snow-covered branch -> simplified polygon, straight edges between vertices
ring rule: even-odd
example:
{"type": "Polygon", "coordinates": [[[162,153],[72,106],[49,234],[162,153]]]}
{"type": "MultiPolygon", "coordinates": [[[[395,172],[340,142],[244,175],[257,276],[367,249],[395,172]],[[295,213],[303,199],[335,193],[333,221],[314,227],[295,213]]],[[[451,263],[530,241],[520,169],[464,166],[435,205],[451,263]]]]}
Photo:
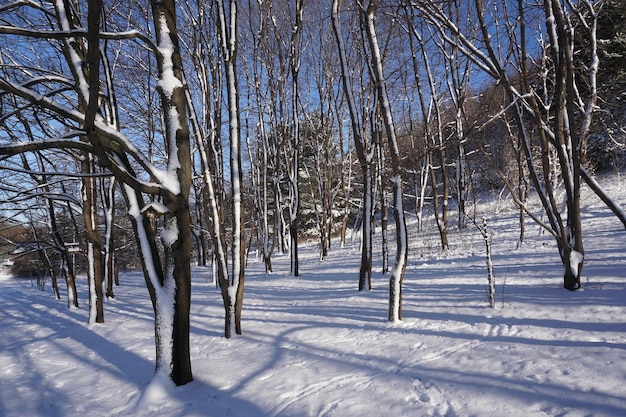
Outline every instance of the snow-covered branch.
{"type": "MultiPolygon", "coordinates": [[[[6,25],[0,25],[0,34],[14,35],[39,39],[48,39],[65,40],[79,37],[83,38],[87,37],[88,29],[51,30],[37,30],[6,25]]],[[[154,53],[158,52],[157,46],[153,40],[138,30],[131,30],[119,32],[98,32],[98,38],[104,40],[140,40],[154,53]]]]}

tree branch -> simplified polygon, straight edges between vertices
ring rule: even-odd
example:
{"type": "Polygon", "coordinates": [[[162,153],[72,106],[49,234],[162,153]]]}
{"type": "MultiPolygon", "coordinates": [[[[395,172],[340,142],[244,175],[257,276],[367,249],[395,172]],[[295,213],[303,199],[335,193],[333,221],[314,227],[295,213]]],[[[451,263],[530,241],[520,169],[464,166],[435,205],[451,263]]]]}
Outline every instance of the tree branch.
{"type": "MultiPolygon", "coordinates": [[[[82,29],[75,29],[62,31],[46,30],[35,30],[5,25],[0,25],[0,34],[8,34],[40,39],[54,39],[61,40],[78,37],[82,37],[86,38],[88,35],[88,30],[82,29]]],[[[98,32],[98,38],[108,40],[133,40],[138,39],[147,45],[152,52],[158,53],[158,49],[154,42],[146,35],[136,30],[121,32],[98,32]]]]}
{"type": "Polygon", "coordinates": [[[585,167],[581,166],[580,171],[582,178],[585,182],[594,192],[606,205],[616,216],[622,223],[626,227],[626,212],[613,200],[608,195],[595,179],[591,176],[589,172],[585,167]]]}

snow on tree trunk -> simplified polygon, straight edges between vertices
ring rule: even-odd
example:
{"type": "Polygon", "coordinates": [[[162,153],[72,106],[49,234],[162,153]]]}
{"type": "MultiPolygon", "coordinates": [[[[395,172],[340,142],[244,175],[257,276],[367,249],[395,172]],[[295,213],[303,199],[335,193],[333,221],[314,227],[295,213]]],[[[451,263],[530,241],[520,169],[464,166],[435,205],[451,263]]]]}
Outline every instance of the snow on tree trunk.
{"type": "Polygon", "coordinates": [[[101,253],[101,245],[97,217],[96,186],[94,178],[90,177],[93,172],[93,164],[92,157],[89,153],[84,153],[81,163],[81,172],[86,175],[82,181],[83,218],[85,226],[86,236],[87,273],[89,293],[89,324],[104,322],[103,292],[103,273],[101,253]]]}
{"type": "Polygon", "coordinates": [[[402,195],[401,176],[392,176],[394,201],[394,217],[396,225],[396,232],[397,250],[395,263],[390,273],[389,308],[388,320],[391,322],[398,322],[402,320],[402,283],[406,266],[408,255],[407,251],[408,247],[408,238],[402,203],[402,195]]]}
{"type": "Polygon", "coordinates": [[[487,222],[487,218],[483,217],[482,229],[480,228],[481,233],[485,243],[486,253],[487,276],[488,280],[488,296],[489,304],[491,308],[495,308],[496,285],[492,259],[492,248],[491,233],[488,228],[487,222]]]}
{"type": "MultiPolygon", "coordinates": [[[[162,174],[161,179],[164,190],[164,208],[154,203],[140,208],[137,200],[131,206],[142,254],[146,257],[147,283],[152,296],[155,313],[155,327],[157,351],[156,373],[165,373],[177,385],[184,385],[192,380],[189,346],[189,322],[191,287],[191,216],[189,206],[189,198],[191,186],[191,162],[186,100],[176,22],[175,4],[173,0],[158,1],[153,0],[152,7],[158,51],[157,58],[159,79],[157,84],[160,95],[165,125],[165,138],[168,155],[166,172],[162,174]],[[163,216],[163,229],[161,233],[164,261],[160,270],[154,241],[147,219],[149,215],[163,216]]],[[[129,190],[126,195],[134,196],[133,192],[129,190]]]]}
{"type": "Polygon", "coordinates": [[[238,92],[236,66],[237,36],[237,1],[230,0],[228,23],[223,0],[218,0],[217,4],[222,56],[226,73],[228,110],[229,116],[230,150],[231,188],[232,208],[232,273],[229,281],[220,282],[226,312],[225,337],[230,338],[234,330],[236,334],[241,334],[241,315],[243,303],[244,287],[244,265],[245,245],[243,233],[243,217],[241,185],[242,181],[241,160],[241,145],[238,92]]]}
{"type": "Polygon", "coordinates": [[[289,208],[290,220],[290,243],[291,265],[291,272],[293,276],[299,276],[298,242],[299,224],[300,198],[299,182],[300,156],[300,124],[298,116],[299,96],[299,89],[298,80],[300,64],[300,47],[302,27],[303,7],[303,0],[296,0],[296,7],[289,54],[291,71],[292,93],[292,118],[291,122],[293,126],[292,134],[291,155],[290,154],[291,164],[289,169],[290,195],[290,204],[289,208]]]}
{"type": "Polygon", "coordinates": [[[387,91],[381,56],[376,33],[375,22],[375,16],[378,4],[378,0],[370,0],[365,12],[366,32],[368,38],[374,77],[375,77],[378,100],[385,129],[391,158],[393,176],[391,180],[393,184],[393,210],[396,228],[396,256],[395,263],[391,271],[390,284],[389,309],[388,321],[393,322],[402,320],[402,281],[404,276],[408,254],[408,239],[403,204],[403,195],[402,172],[400,156],[392,112],[387,91]]]}

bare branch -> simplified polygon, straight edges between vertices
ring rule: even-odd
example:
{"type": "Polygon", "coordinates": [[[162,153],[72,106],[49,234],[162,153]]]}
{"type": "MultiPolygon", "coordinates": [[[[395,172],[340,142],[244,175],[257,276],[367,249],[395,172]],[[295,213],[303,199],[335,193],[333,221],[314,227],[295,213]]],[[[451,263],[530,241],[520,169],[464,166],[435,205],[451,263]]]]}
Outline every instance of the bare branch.
{"type": "MultiPolygon", "coordinates": [[[[0,34],[8,34],[40,39],[49,39],[64,40],[72,38],[81,37],[86,38],[88,34],[88,30],[84,29],[60,30],[62,31],[48,30],[36,30],[5,25],[0,25],[0,34]]],[[[133,40],[140,39],[153,53],[158,53],[158,49],[154,42],[146,35],[136,30],[132,30],[121,32],[98,32],[98,38],[105,40],[133,40]]]]}

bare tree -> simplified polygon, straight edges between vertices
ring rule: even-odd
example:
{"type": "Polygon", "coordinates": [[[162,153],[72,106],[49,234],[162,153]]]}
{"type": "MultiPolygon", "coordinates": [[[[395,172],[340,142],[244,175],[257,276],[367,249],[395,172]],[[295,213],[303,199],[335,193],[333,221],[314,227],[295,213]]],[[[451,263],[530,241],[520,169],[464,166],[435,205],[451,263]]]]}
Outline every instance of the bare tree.
{"type": "MultiPolygon", "coordinates": [[[[530,41],[527,26],[533,22],[525,0],[519,0],[515,11],[511,10],[507,2],[501,2],[490,8],[491,15],[481,0],[475,0],[473,4],[481,36],[480,42],[475,42],[455,24],[443,10],[430,2],[415,1],[411,3],[439,31],[447,42],[458,44],[459,50],[481,69],[504,87],[510,104],[505,110],[512,112],[527,163],[528,173],[547,217],[547,222],[543,222],[527,210],[528,214],[546,228],[556,240],[564,269],[564,287],[571,290],[579,289],[584,256],[580,204],[581,159],[586,147],[586,139],[594,112],[597,93],[595,85],[599,62],[596,42],[597,12],[602,3],[585,0],[563,3],[556,0],[543,1],[542,9],[545,25],[544,37],[539,41],[543,55],[540,68],[531,67],[530,41]],[[591,44],[585,75],[590,88],[584,98],[579,87],[580,76],[575,69],[575,33],[585,33],[591,44]],[[558,175],[563,179],[566,213],[561,212],[556,189],[551,181],[551,169],[558,166],[558,175]],[[533,157],[532,150],[535,143],[541,148],[542,159],[538,165],[533,157]],[[512,79],[512,74],[519,74],[523,83],[519,89],[512,79]],[[551,164],[549,156],[553,152],[556,156],[556,164],[551,164]]],[[[513,197],[521,207],[526,207],[512,191],[513,197]]]]}
{"type": "MultiPolygon", "coordinates": [[[[449,136],[457,151],[456,162],[456,188],[458,211],[458,226],[461,230],[465,228],[466,204],[469,184],[468,177],[465,144],[468,139],[465,135],[465,107],[468,94],[472,71],[471,61],[459,53],[458,43],[450,43],[440,42],[439,47],[444,57],[444,64],[446,72],[446,82],[454,113],[454,119],[449,136]]],[[[461,25],[463,12],[457,0],[449,3],[448,15],[456,22],[457,26],[461,25]]],[[[447,183],[447,177],[445,173],[445,167],[442,167],[445,178],[443,183],[447,183]]]]}
{"type": "MultiPolygon", "coordinates": [[[[232,258],[232,272],[228,267],[228,243],[226,218],[225,214],[228,208],[225,196],[226,192],[222,169],[223,164],[220,140],[222,86],[225,78],[228,86],[228,109],[229,121],[234,118],[235,124],[229,123],[230,140],[236,141],[231,148],[240,149],[240,134],[238,124],[238,102],[236,78],[233,78],[237,44],[237,38],[233,39],[234,44],[230,44],[230,38],[236,31],[236,26],[231,29],[229,25],[236,24],[236,16],[227,22],[226,12],[222,3],[208,5],[201,2],[186,5],[184,11],[190,23],[187,38],[189,52],[193,58],[195,78],[200,96],[200,118],[190,92],[187,90],[187,101],[200,164],[202,183],[202,202],[208,215],[209,231],[213,245],[214,270],[221,292],[225,310],[224,328],[226,338],[232,337],[233,331],[240,333],[240,319],[243,291],[243,281],[239,284],[243,276],[243,245],[241,209],[241,195],[238,196],[238,203],[231,205],[231,216],[233,220],[231,237],[232,245],[232,258]],[[213,34],[215,26],[220,29],[217,34],[213,34]]],[[[236,177],[234,184],[240,192],[240,178],[236,177]]],[[[233,155],[235,162],[240,164],[240,156],[233,155]]],[[[236,191],[232,186],[233,199],[236,191]]]]}
{"type": "Polygon", "coordinates": [[[394,322],[402,320],[402,284],[408,256],[408,237],[403,205],[403,192],[401,160],[396,135],[396,130],[389,100],[376,31],[375,20],[378,4],[378,0],[370,0],[367,7],[363,10],[365,14],[366,30],[371,56],[373,71],[381,114],[383,121],[391,158],[393,176],[391,180],[393,184],[392,196],[393,202],[393,210],[396,228],[396,252],[395,263],[390,274],[389,311],[388,320],[394,322]]]}
{"type": "MultiPolygon", "coordinates": [[[[100,31],[100,2],[90,2],[87,18],[88,28],[77,27],[68,31],[60,28],[43,32],[11,27],[0,32],[49,40],[52,45],[55,39],[69,40],[67,65],[71,76],[63,79],[75,87],[73,96],[65,96],[55,89],[44,90],[44,95],[33,89],[39,82],[44,87],[49,79],[33,81],[22,77],[0,77],[0,88],[4,93],[19,98],[26,107],[53,115],[74,128],[65,132],[65,136],[49,138],[43,141],[0,145],[0,154],[7,155],[49,149],[73,149],[85,151],[97,156],[99,163],[108,168],[122,184],[141,255],[145,278],[155,314],[156,371],[167,375],[179,386],[192,380],[189,348],[190,266],[191,241],[189,202],[189,192],[191,183],[190,152],[185,91],[176,24],[176,14],[174,1],[152,2],[152,12],[155,31],[155,41],[137,31],[114,33],[100,31]],[[99,40],[104,38],[117,39],[141,39],[156,56],[158,84],[164,127],[163,141],[167,156],[164,169],[158,168],[124,135],[98,113],[100,89],[99,74],[100,63],[99,40]],[[87,53],[83,56],[77,54],[71,39],[88,39],[87,53]],[[163,252],[160,252],[155,239],[157,232],[152,218],[160,220],[163,252]],[[145,196],[150,196],[152,201],[146,203],[145,196]]],[[[61,25],[65,23],[61,13],[74,13],[78,10],[68,3],[57,3],[61,25]]],[[[48,18],[53,16],[45,7],[38,10],[48,18]]],[[[24,7],[22,3],[16,3],[14,7],[24,7]]]]}
{"type": "Polygon", "coordinates": [[[266,274],[272,273],[272,265],[271,258],[276,245],[272,235],[271,210],[271,205],[272,182],[270,176],[271,165],[270,140],[266,121],[267,93],[267,75],[264,70],[265,64],[263,57],[268,38],[267,33],[271,17],[266,9],[272,3],[258,2],[248,2],[245,30],[247,31],[249,49],[244,52],[250,58],[243,61],[247,85],[250,114],[256,113],[256,126],[246,132],[246,140],[250,164],[250,176],[253,184],[252,197],[256,218],[257,251],[265,265],[266,274]]]}
{"type": "Polygon", "coordinates": [[[291,134],[291,145],[289,149],[288,162],[289,160],[288,176],[290,185],[289,192],[289,228],[291,240],[290,244],[291,262],[291,272],[293,276],[299,276],[298,242],[299,224],[300,198],[299,180],[300,160],[300,125],[298,113],[299,101],[299,74],[301,62],[301,45],[304,5],[303,0],[296,0],[296,4],[293,23],[293,28],[289,45],[289,60],[291,76],[291,90],[292,100],[291,109],[292,113],[291,118],[292,129],[291,134]]]}
{"type": "MultiPolygon", "coordinates": [[[[432,193],[432,209],[435,221],[439,232],[442,250],[446,251],[449,247],[448,238],[448,216],[449,182],[447,169],[446,144],[444,128],[444,117],[441,103],[442,99],[441,87],[437,83],[436,63],[431,63],[433,59],[429,52],[430,44],[426,42],[415,21],[416,17],[411,8],[404,7],[407,23],[407,27],[412,53],[412,61],[415,77],[415,82],[419,98],[425,149],[424,162],[420,171],[422,187],[421,194],[425,193],[429,175],[432,193]],[[422,69],[417,55],[421,56],[422,69]],[[420,76],[423,72],[425,77],[420,76]]],[[[423,205],[423,196],[421,200],[423,205]]]]}
{"type": "Polygon", "coordinates": [[[320,242],[320,258],[324,259],[329,254],[340,194],[344,199],[344,209],[349,198],[341,184],[347,185],[350,180],[348,169],[344,170],[345,149],[340,149],[338,134],[343,135],[338,125],[337,105],[341,95],[341,90],[337,84],[339,72],[334,36],[328,21],[328,4],[321,3],[307,5],[307,20],[315,23],[305,26],[302,55],[304,73],[302,77],[301,90],[311,93],[301,95],[304,121],[303,125],[302,166],[310,173],[305,182],[309,182],[310,198],[300,198],[307,210],[313,210],[315,217],[315,222],[320,242]],[[343,178],[342,172],[348,174],[343,178]]]}
{"type": "Polygon", "coordinates": [[[232,210],[232,272],[229,281],[221,280],[220,285],[227,315],[226,324],[226,337],[231,337],[233,326],[236,334],[241,334],[241,313],[243,304],[244,286],[244,264],[245,244],[243,232],[243,213],[241,184],[242,180],[241,155],[240,117],[236,66],[237,46],[237,4],[236,0],[231,0],[227,14],[222,0],[218,0],[218,26],[220,33],[220,43],[224,68],[226,75],[229,122],[230,163],[232,210]]]}
{"type": "Polygon", "coordinates": [[[359,290],[371,290],[372,260],[372,231],[373,209],[373,173],[372,173],[375,148],[366,136],[362,121],[365,117],[358,110],[350,74],[347,51],[341,27],[339,12],[339,0],[333,0],[331,18],[341,66],[341,75],[345,101],[348,107],[350,118],[351,130],[359,163],[361,167],[363,178],[363,192],[361,222],[362,249],[359,276],[359,290]]]}

